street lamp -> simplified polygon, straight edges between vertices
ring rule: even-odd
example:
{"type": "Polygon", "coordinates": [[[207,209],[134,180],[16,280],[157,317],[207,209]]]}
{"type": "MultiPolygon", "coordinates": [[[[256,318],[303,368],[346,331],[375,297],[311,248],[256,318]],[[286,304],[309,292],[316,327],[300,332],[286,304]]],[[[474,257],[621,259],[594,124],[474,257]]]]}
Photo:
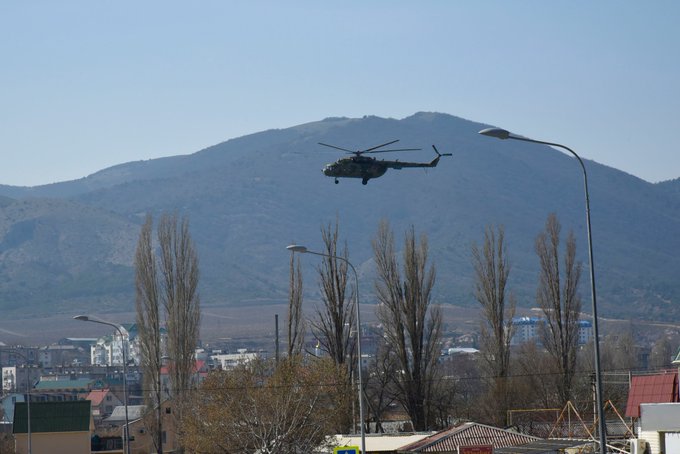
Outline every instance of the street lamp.
{"type": "Polygon", "coordinates": [[[127,377],[127,358],[124,340],[124,336],[119,326],[115,324],[86,315],[80,315],[72,317],[76,320],[97,323],[109,326],[115,328],[118,332],[121,338],[123,358],[123,371],[124,375],[123,380],[124,402],[125,412],[125,427],[123,432],[123,436],[126,453],[130,454],[129,424],[128,409],[128,400],[127,377]]]}
{"type": "Polygon", "coordinates": [[[358,291],[359,293],[358,280],[358,275],[356,270],[352,263],[344,257],[317,252],[308,250],[305,246],[299,245],[290,245],[285,248],[293,252],[306,253],[343,261],[352,269],[354,277],[356,290],[355,295],[357,340],[358,386],[358,392],[360,420],[361,450],[362,454],[366,453],[365,442],[364,415],[364,411],[362,393],[363,389],[362,376],[361,338],[361,331],[360,313],[358,291]]]}
{"type": "Polygon", "coordinates": [[[489,128],[479,131],[479,134],[504,140],[509,139],[547,145],[564,149],[573,155],[577,160],[582,168],[584,181],[586,217],[590,271],[593,325],[594,337],[594,345],[597,411],[597,415],[599,419],[598,424],[601,454],[605,454],[607,449],[606,440],[606,424],[604,418],[602,400],[602,388],[599,343],[599,337],[594,267],[593,256],[589,198],[588,185],[586,169],[582,160],[574,151],[566,146],[561,144],[531,139],[513,134],[506,130],[498,128],[489,128]]]}

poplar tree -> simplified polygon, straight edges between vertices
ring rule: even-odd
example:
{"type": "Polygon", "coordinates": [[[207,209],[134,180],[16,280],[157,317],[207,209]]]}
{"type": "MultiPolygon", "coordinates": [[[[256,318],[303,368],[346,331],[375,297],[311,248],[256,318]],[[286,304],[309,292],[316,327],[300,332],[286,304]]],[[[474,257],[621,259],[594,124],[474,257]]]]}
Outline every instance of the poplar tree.
{"type": "MultiPolygon", "coordinates": [[[[179,423],[191,383],[195,366],[195,350],[198,340],[200,317],[200,302],[197,289],[199,277],[198,257],[189,232],[189,221],[185,218],[179,222],[176,215],[163,214],[159,221],[157,232],[158,255],[155,251],[152,232],[153,218],[148,214],[140,233],[135,258],[136,303],[137,321],[142,356],[141,365],[145,378],[145,389],[150,390],[147,398],[157,410],[147,428],[152,432],[158,453],[162,453],[162,430],[160,409],[162,397],[160,374],[163,356],[163,348],[161,334],[161,319],[163,315],[167,332],[166,354],[168,358],[171,389],[170,394],[176,404],[174,415],[179,423]]],[[[176,427],[183,427],[177,422],[176,427]]]]}
{"type": "Polygon", "coordinates": [[[486,366],[493,380],[492,387],[487,408],[496,425],[505,425],[507,411],[510,405],[508,392],[510,368],[510,343],[513,335],[512,322],[515,312],[515,301],[506,288],[511,268],[507,258],[504,227],[500,226],[495,230],[491,227],[485,228],[484,241],[480,248],[473,244],[472,250],[473,266],[475,273],[475,297],[482,308],[483,320],[481,330],[481,345],[486,366]]]}
{"type": "Polygon", "coordinates": [[[540,264],[540,272],[536,300],[546,320],[542,330],[543,343],[561,377],[558,383],[558,397],[562,406],[572,398],[572,389],[576,368],[579,328],[578,323],[581,310],[581,301],[578,290],[582,267],[581,263],[576,260],[576,242],[572,231],[567,237],[562,264],[564,268],[560,269],[560,238],[561,226],[555,214],[551,213],[547,219],[544,231],[536,237],[535,248],[540,264]]]}
{"type": "Polygon", "coordinates": [[[440,353],[441,327],[442,321],[440,308],[431,306],[431,296],[436,274],[434,265],[428,266],[428,243],[426,235],[422,235],[419,242],[412,227],[405,235],[403,258],[403,281],[394,246],[394,236],[387,222],[383,220],[373,241],[374,256],[377,268],[376,292],[379,304],[378,317],[383,325],[386,340],[393,348],[397,359],[400,372],[397,378],[398,398],[410,417],[415,431],[427,430],[434,427],[436,418],[433,405],[436,398],[437,361],[440,353]]]}

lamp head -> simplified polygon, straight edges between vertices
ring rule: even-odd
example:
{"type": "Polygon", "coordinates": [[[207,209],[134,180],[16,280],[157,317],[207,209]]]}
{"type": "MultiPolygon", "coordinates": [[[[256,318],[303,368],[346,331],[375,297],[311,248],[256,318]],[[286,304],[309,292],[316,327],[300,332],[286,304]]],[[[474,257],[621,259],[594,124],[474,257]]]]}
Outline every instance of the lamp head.
{"type": "Polygon", "coordinates": [[[89,316],[85,315],[77,315],[79,316],[74,316],[73,319],[81,321],[90,321],[89,316]]]}
{"type": "Polygon", "coordinates": [[[510,138],[510,132],[506,130],[499,128],[488,128],[482,130],[478,132],[479,134],[500,139],[504,140],[510,138]]]}
{"type": "Polygon", "coordinates": [[[293,244],[286,247],[286,249],[290,250],[292,252],[305,253],[308,251],[306,247],[305,246],[293,244]]]}

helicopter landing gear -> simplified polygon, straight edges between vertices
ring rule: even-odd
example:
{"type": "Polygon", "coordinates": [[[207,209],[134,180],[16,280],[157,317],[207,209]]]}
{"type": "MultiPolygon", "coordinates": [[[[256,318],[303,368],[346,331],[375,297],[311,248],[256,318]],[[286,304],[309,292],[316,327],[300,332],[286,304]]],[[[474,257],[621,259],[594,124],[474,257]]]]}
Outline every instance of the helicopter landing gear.
{"type": "Polygon", "coordinates": [[[365,185],[368,183],[368,178],[363,178],[362,180],[362,184],[365,185]]]}
{"type": "Polygon", "coordinates": [[[336,177],[334,181],[336,185],[337,183],[338,185],[339,181],[336,177]]]}

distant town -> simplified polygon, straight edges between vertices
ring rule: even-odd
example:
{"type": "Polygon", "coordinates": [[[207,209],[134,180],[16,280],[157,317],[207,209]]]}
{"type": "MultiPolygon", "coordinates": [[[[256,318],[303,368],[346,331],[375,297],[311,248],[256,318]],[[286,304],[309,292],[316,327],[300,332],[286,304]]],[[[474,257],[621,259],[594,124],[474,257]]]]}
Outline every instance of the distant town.
{"type": "MultiPolygon", "coordinates": [[[[2,432],[6,438],[13,432],[20,438],[22,432],[14,429],[17,405],[26,405],[29,399],[34,411],[53,411],[40,405],[88,401],[86,420],[91,418],[92,428],[86,431],[91,452],[125,452],[122,431],[127,425],[132,434],[130,453],[154,452],[152,434],[145,429],[144,414],[148,412],[137,324],[120,324],[109,333],[98,338],[65,338],[54,344],[43,346],[0,345],[0,362],[2,373],[2,432]]],[[[630,449],[632,453],[643,453],[632,446],[642,449],[657,440],[651,432],[640,432],[641,412],[649,399],[655,406],[664,403],[678,405],[678,374],[670,359],[649,372],[655,347],[641,348],[638,344],[635,355],[636,366],[607,375],[608,388],[621,396],[613,403],[608,416],[613,446],[630,449]],[[647,395],[644,390],[653,384],[658,387],[657,394],[647,395]]],[[[499,437],[523,444],[547,438],[556,431],[566,430],[580,434],[578,439],[553,441],[551,449],[576,449],[589,453],[587,439],[593,414],[591,408],[582,406],[579,417],[583,426],[566,428],[562,409],[547,410],[540,414],[541,424],[527,410],[515,409],[510,414],[511,429],[478,426],[447,420],[457,429],[447,429],[451,438],[465,439],[465,431],[476,430],[491,443],[499,437]]],[[[190,386],[198,389],[214,371],[229,371],[259,361],[277,361],[285,359],[285,351],[254,347],[233,349],[233,341],[196,346],[190,386]]],[[[478,375],[483,369],[478,335],[460,335],[450,332],[445,334],[438,360],[445,372],[443,378],[459,383],[464,394],[475,394],[485,379],[478,375]]],[[[382,436],[402,446],[427,447],[429,433],[414,432],[408,417],[393,403],[386,410],[381,422],[369,431],[370,452],[423,452],[419,450],[380,449],[382,436]]],[[[545,320],[534,316],[517,316],[507,327],[513,334],[509,345],[518,352],[541,346],[545,320]]],[[[376,369],[380,340],[385,336],[378,324],[362,325],[363,351],[361,362],[364,374],[376,369]]],[[[172,358],[163,356],[159,379],[164,401],[170,413],[172,399],[169,371],[172,367],[172,358]]],[[[592,346],[593,327],[590,321],[578,321],[578,344],[582,350],[592,346]]],[[[168,431],[177,429],[169,419],[163,437],[166,452],[172,452],[177,438],[168,431]]],[[[326,354],[315,341],[305,344],[305,356],[322,357],[326,354]]],[[[358,436],[338,435],[337,443],[358,444],[358,436]]],[[[503,447],[492,452],[526,452],[503,447]]],[[[162,343],[167,342],[167,334],[162,329],[162,343]]],[[[38,439],[45,434],[33,432],[32,437],[38,439]]],[[[26,445],[21,449],[18,444],[16,452],[26,452],[26,445]]],[[[29,434],[24,424],[23,437],[29,434]]]]}

